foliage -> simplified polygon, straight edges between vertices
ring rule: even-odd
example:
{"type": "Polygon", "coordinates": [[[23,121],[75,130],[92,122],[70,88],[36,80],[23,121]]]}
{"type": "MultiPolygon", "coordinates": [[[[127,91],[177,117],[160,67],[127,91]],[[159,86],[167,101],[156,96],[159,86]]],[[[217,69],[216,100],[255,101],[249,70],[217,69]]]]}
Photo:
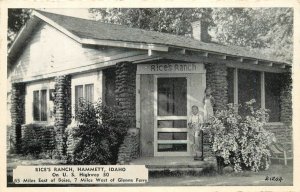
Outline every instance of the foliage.
{"type": "Polygon", "coordinates": [[[230,45],[241,46],[250,48],[254,52],[261,52],[277,59],[292,62],[292,49],[293,45],[292,41],[293,31],[293,10],[289,8],[204,8],[145,8],[141,9],[135,8],[128,9],[114,8],[105,9],[90,9],[90,12],[94,15],[95,19],[110,23],[120,24],[144,29],[181,35],[191,36],[191,22],[201,19],[206,21],[210,26],[210,33],[214,40],[225,45],[230,45]]]}
{"type": "Polygon", "coordinates": [[[25,126],[24,135],[22,141],[22,151],[23,155],[32,155],[36,157],[37,157],[42,153],[48,153],[49,156],[52,156],[52,153],[56,146],[55,137],[55,133],[54,128],[53,126],[49,126],[36,124],[29,124],[25,126]]]}
{"type": "Polygon", "coordinates": [[[293,36],[293,10],[290,8],[221,8],[214,8],[212,14],[213,19],[217,27],[215,32],[216,38],[218,41],[226,45],[235,45],[252,48],[255,51],[272,56],[280,60],[286,60],[290,62],[292,61],[293,42],[292,40],[293,36]]]}
{"type": "Polygon", "coordinates": [[[211,117],[205,129],[209,136],[212,143],[212,148],[216,156],[224,158],[224,163],[233,165],[235,171],[239,172],[243,170],[249,169],[253,171],[258,171],[261,169],[268,169],[270,153],[268,147],[274,139],[274,135],[263,128],[264,124],[268,120],[268,115],[266,111],[262,109],[254,109],[253,104],[256,100],[251,100],[245,103],[244,108],[248,110],[248,114],[244,116],[239,115],[232,104],[228,104],[228,109],[216,112],[215,116],[211,117]]]}
{"type": "Polygon", "coordinates": [[[31,9],[22,9],[18,8],[16,9],[8,9],[8,37],[7,35],[8,43],[9,43],[8,46],[9,47],[15,37],[17,33],[30,17],[31,9]]]}
{"type": "Polygon", "coordinates": [[[144,8],[102,8],[100,9],[90,9],[89,11],[93,14],[95,19],[110,23],[120,24],[143,29],[156,31],[176,34],[179,35],[190,35],[192,30],[191,29],[191,22],[198,20],[201,18],[212,25],[213,25],[211,15],[212,9],[208,8],[144,8]]]}
{"type": "Polygon", "coordinates": [[[78,164],[112,164],[116,163],[117,159],[118,150],[123,140],[129,126],[125,116],[119,112],[114,108],[108,107],[104,105],[99,101],[95,103],[90,103],[81,98],[78,105],[78,109],[76,115],[76,119],[78,122],[78,127],[75,131],[74,137],[80,139],[75,148],[74,153],[74,162],[78,164]]]}

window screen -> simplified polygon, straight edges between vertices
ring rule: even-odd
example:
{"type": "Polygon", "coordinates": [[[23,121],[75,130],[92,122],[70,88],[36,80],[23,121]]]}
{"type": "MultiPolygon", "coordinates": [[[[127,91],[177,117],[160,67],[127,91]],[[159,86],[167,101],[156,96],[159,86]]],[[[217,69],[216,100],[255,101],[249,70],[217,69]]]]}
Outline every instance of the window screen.
{"type": "Polygon", "coordinates": [[[185,116],[187,113],[187,79],[185,78],[159,78],[157,79],[158,83],[158,115],[161,116],[185,116]]]}

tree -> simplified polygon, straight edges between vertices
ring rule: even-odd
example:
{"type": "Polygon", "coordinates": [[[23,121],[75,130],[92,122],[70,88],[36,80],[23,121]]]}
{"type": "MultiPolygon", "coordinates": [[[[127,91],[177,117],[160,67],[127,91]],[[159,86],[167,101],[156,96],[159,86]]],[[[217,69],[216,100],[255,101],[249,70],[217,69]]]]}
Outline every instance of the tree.
{"type": "Polygon", "coordinates": [[[284,61],[292,62],[292,49],[293,45],[292,41],[293,33],[293,11],[289,8],[255,8],[257,9],[249,8],[220,8],[218,9],[213,9],[212,16],[217,27],[215,29],[216,39],[220,42],[227,45],[237,45],[251,48],[255,51],[258,51],[284,61]]]}
{"type": "Polygon", "coordinates": [[[8,9],[8,32],[7,37],[8,43],[8,47],[10,46],[15,37],[18,32],[30,17],[30,13],[33,11],[30,9],[8,9]]]}
{"type": "Polygon", "coordinates": [[[162,8],[148,9],[150,8],[136,9],[127,9],[114,8],[112,9],[90,9],[96,20],[100,20],[106,22],[126,25],[132,27],[136,27],[144,29],[170,33],[181,35],[191,36],[191,22],[199,19],[206,20],[210,25],[210,33],[217,42],[227,45],[233,45],[247,47],[255,51],[261,52],[277,59],[291,62],[292,57],[293,14],[292,9],[288,8],[216,8],[212,9],[208,8],[162,8]]]}
{"type": "Polygon", "coordinates": [[[151,8],[153,9],[145,8],[131,8],[133,9],[125,8],[114,8],[110,9],[90,9],[89,11],[93,14],[95,19],[105,22],[126,25],[130,27],[134,27],[143,29],[156,31],[170,33],[180,35],[191,35],[191,22],[200,19],[198,18],[204,19],[208,22],[213,26],[212,18],[211,15],[212,9],[208,8],[151,8]]]}

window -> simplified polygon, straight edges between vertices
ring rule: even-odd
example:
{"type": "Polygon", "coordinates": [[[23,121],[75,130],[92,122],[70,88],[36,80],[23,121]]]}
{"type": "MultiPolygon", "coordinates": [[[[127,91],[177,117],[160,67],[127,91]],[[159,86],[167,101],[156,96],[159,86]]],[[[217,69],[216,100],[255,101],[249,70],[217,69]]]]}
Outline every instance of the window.
{"type": "Polygon", "coordinates": [[[228,76],[227,74],[228,89],[228,103],[234,103],[234,69],[232,68],[228,68],[227,71],[228,76]]]}
{"type": "Polygon", "coordinates": [[[40,120],[40,116],[39,103],[39,91],[34,91],[33,94],[33,118],[35,121],[39,121],[40,120]]]}
{"type": "Polygon", "coordinates": [[[78,108],[78,103],[80,98],[84,98],[87,102],[94,102],[94,85],[92,84],[87,84],[83,85],[79,85],[75,86],[75,114],[78,108]]]}
{"type": "Polygon", "coordinates": [[[94,94],[94,85],[92,84],[88,84],[86,85],[85,86],[85,97],[86,101],[91,102],[93,102],[94,94]]]}
{"type": "Polygon", "coordinates": [[[54,101],[55,99],[55,89],[50,89],[49,92],[49,99],[50,101],[54,101]]]}
{"type": "MultiPolygon", "coordinates": [[[[233,68],[228,68],[227,72],[228,76],[227,75],[228,87],[228,103],[244,104],[244,102],[254,99],[256,100],[255,107],[257,108],[264,107],[270,110],[269,115],[270,115],[269,122],[280,122],[280,91],[281,83],[279,74],[272,73],[253,71],[247,70],[237,69],[237,78],[234,77],[235,72],[233,68]],[[235,81],[238,84],[236,91],[234,85],[235,81]],[[237,101],[234,101],[234,99],[237,95],[237,101]],[[264,85],[261,84],[264,83],[264,85]]],[[[238,111],[242,114],[244,114],[244,111],[238,111]]]]}
{"type": "Polygon", "coordinates": [[[270,73],[265,73],[265,95],[266,99],[265,104],[265,108],[270,110],[269,115],[269,121],[272,122],[279,122],[280,120],[280,92],[281,84],[278,82],[281,82],[280,78],[278,74],[270,73]],[[273,83],[276,82],[278,83],[273,83]]]}
{"type": "Polygon", "coordinates": [[[33,117],[34,121],[47,121],[47,90],[40,90],[42,91],[37,90],[35,91],[33,91],[33,117]]]}
{"type": "MultiPolygon", "coordinates": [[[[254,107],[257,109],[261,108],[261,97],[260,72],[247,70],[238,70],[238,103],[243,105],[248,101],[252,99],[255,99],[254,107]]],[[[240,114],[245,115],[245,111],[242,110],[245,108],[241,108],[240,114]]]]}

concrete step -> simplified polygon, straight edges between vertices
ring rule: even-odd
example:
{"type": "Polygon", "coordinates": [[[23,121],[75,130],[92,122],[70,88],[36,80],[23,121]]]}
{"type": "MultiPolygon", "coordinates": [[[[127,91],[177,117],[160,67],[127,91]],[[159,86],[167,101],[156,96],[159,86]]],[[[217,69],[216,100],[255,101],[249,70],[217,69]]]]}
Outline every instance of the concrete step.
{"type": "Polygon", "coordinates": [[[191,157],[141,157],[139,158],[134,160],[129,164],[138,165],[144,165],[148,168],[150,175],[151,173],[170,174],[174,173],[178,174],[201,173],[202,171],[216,168],[216,160],[215,162],[213,157],[213,159],[206,159],[203,161],[196,161],[191,157]]]}

